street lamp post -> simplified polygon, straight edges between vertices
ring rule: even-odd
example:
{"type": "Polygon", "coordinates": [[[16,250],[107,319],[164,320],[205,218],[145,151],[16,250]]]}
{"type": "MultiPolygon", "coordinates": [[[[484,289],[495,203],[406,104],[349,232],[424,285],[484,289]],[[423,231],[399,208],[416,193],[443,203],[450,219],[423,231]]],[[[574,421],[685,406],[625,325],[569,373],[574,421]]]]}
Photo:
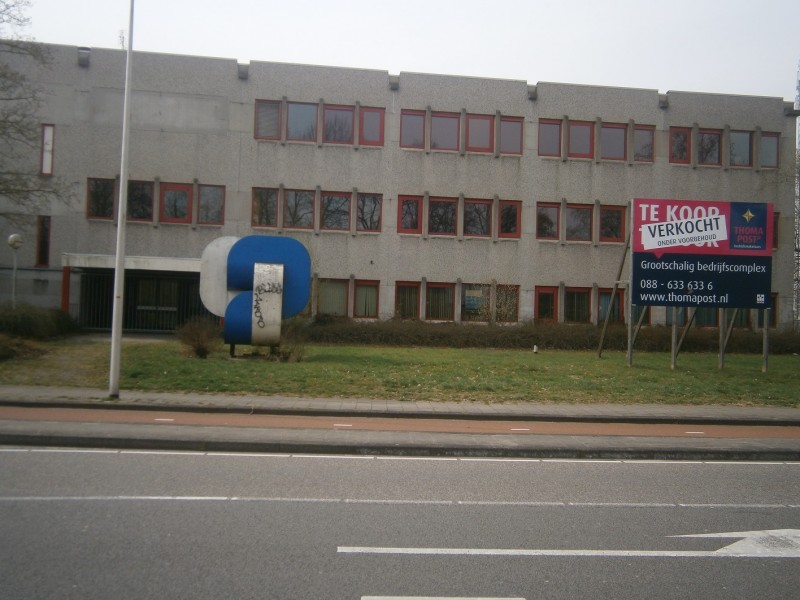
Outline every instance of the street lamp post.
{"type": "Polygon", "coordinates": [[[21,235],[16,233],[10,235],[7,241],[13,252],[13,265],[12,276],[11,297],[12,311],[16,306],[16,287],[17,265],[17,251],[23,244],[23,239],[21,235]]]}

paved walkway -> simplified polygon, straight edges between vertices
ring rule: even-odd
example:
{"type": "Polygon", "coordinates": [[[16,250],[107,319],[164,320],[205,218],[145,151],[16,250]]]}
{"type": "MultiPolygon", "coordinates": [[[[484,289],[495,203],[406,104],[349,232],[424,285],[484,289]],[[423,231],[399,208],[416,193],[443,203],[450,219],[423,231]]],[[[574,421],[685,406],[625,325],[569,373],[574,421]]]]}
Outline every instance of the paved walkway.
{"type": "MultiPolygon", "coordinates": [[[[238,428],[158,425],[112,425],[93,423],[75,424],[2,420],[0,424],[0,444],[127,447],[193,450],[236,450],[301,453],[316,452],[405,454],[410,455],[491,456],[542,458],[630,458],[713,460],[720,459],[765,460],[800,460],[800,440],[669,438],[606,436],[501,435],[473,434],[266,429],[244,430],[238,428]]],[[[599,422],[765,425],[800,427],[800,409],[703,405],[654,405],[441,402],[241,396],[122,391],[119,399],[110,399],[105,389],[0,385],[0,405],[12,405],[202,411],[207,412],[231,411],[305,415],[391,416],[460,419],[485,419],[599,422]]]]}

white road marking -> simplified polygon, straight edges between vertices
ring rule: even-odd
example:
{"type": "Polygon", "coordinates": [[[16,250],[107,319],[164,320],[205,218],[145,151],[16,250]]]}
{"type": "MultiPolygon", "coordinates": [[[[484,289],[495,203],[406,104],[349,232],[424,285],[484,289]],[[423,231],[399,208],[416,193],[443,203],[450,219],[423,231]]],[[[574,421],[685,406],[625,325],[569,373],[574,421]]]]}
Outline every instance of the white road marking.
{"type": "Polygon", "coordinates": [[[493,598],[461,597],[444,597],[438,596],[434,597],[404,596],[362,596],[360,600],[525,600],[525,598],[493,598]]]}
{"type": "Polygon", "coordinates": [[[336,427],[350,427],[354,426],[352,424],[348,424],[334,423],[333,426],[336,427]]]}
{"type": "Polygon", "coordinates": [[[155,418],[154,421],[159,422],[174,422],[175,420],[176,419],[168,418],[155,418]]]}
{"type": "Polygon", "coordinates": [[[526,431],[531,431],[531,429],[529,428],[512,428],[511,431],[521,432],[526,431]]]}

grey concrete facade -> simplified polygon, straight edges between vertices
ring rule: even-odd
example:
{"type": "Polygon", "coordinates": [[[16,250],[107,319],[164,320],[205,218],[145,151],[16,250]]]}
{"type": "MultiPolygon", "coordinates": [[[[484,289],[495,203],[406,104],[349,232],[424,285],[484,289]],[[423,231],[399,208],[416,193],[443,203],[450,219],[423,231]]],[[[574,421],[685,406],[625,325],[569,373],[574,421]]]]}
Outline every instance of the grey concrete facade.
{"type": "MultiPolygon", "coordinates": [[[[359,286],[377,288],[377,318],[397,315],[397,281],[417,286],[419,318],[429,318],[425,300],[428,289],[443,285],[455,299],[447,320],[461,320],[468,284],[484,284],[486,305],[496,310],[498,286],[517,298],[514,322],[540,318],[538,289],[553,292],[555,319],[573,320],[567,296],[575,292],[588,298],[588,321],[597,323],[602,318],[599,297],[613,287],[625,247],[624,239],[602,240],[601,213],[616,206],[624,209],[625,234],[630,230],[630,204],[635,197],[772,202],[777,213],[777,244],[772,258],[776,324],[782,328],[792,326],[794,191],[790,174],[795,158],[797,112],[784,99],[574,85],[475,78],[257,62],[244,65],[227,59],[134,53],[129,180],[152,183],[152,217],[128,221],[126,255],[137,258],[140,270],[175,271],[173,259],[188,259],[185,270],[194,271],[205,246],[218,236],[283,235],[299,239],[310,251],[314,276],[311,313],[320,312],[321,281],[337,280],[347,292],[347,316],[359,316],[359,286]],[[286,131],[288,106],[297,103],[317,107],[315,140],[293,141],[286,131]],[[325,107],[344,107],[354,121],[352,142],[325,142],[325,107]],[[286,226],[286,191],[313,192],[313,220],[300,227],[286,226]],[[163,217],[164,192],[179,183],[192,196],[191,213],[179,223],[163,217]],[[202,186],[225,189],[222,223],[203,224],[198,205],[202,186]],[[351,196],[344,229],[326,228],[322,197],[329,191],[351,196]],[[275,226],[253,226],[254,188],[277,190],[275,226]],[[370,194],[381,199],[380,227],[364,232],[357,222],[358,194],[370,194]],[[420,149],[401,144],[402,111],[419,113],[426,136],[420,149]],[[266,101],[282,118],[277,136],[256,137],[258,101],[266,101]],[[431,143],[433,122],[441,114],[458,128],[455,148],[442,150],[431,143]],[[566,213],[574,205],[592,217],[589,240],[571,240],[566,213]],[[685,165],[670,160],[670,128],[685,128],[693,145],[685,165]],[[750,165],[736,166],[729,155],[731,132],[747,132],[752,145],[750,165]],[[419,198],[419,232],[404,233],[399,225],[401,201],[407,197],[419,198]],[[585,123],[593,138],[588,156],[573,156],[569,136],[573,122],[585,123]],[[620,126],[626,141],[622,157],[608,158],[603,148],[604,124],[620,126]],[[454,229],[443,235],[432,230],[431,202],[455,208],[454,229]],[[360,114],[383,115],[382,144],[362,143],[360,114]],[[560,125],[560,149],[551,156],[539,148],[541,119],[560,125]],[[480,205],[491,218],[491,227],[477,234],[465,231],[467,205],[480,205]],[[560,218],[554,236],[537,236],[537,206],[552,206],[560,218]],[[653,133],[653,159],[637,160],[632,136],[639,125],[653,133]],[[721,141],[718,160],[698,159],[698,138],[709,130],[721,141]],[[480,123],[494,128],[489,149],[471,147],[469,126],[480,123]],[[522,126],[521,153],[502,145],[503,123],[522,126]],[[502,230],[501,213],[509,203],[519,212],[518,231],[502,230]],[[778,147],[777,163],[761,148],[764,139],[778,147]]],[[[52,63],[46,68],[25,68],[44,93],[41,123],[54,125],[53,176],[73,186],[74,196],[50,206],[49,260],[37,268],[35,227],[23,233],[29,242],[19,251],[18,298],[57,307],[66,287],[70,312],[79,314],[81,268],[113,266],[117,213],[98,219],[89,206],[89,180],[119,178],[125,52],[51,45],[52,63]]],[[[1,301],[8,300],[11,253],[0,251],[1,301]]],[[[38,150],[19,154],[26,167],[37,169],[41,156],[38,150]]],[[[655,309],[650,322],[663,324],[667,310],[655,309]]],[[[4,240],[13,230],[3,223],[4,240]]]]}

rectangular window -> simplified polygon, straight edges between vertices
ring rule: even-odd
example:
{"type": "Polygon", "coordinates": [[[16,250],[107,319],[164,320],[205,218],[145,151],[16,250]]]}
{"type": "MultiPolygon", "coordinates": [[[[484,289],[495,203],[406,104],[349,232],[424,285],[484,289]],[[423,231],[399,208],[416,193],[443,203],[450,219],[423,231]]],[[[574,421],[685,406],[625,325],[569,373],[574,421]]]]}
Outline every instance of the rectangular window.
{"type": "Polygon", "coordinates": [[[401,116],[400,146],[406,148],[413,148],[424,149],[425,145],[425,132],[424,134],[425,115],[424,111],[410,111],[402,110],[401,116]]]}
{"type": "Polygon", "coordinates": [[[319,279],[317,313],[322,314],[341,317],[347,317],[348,313],[347,310],[348,280],[323,279],[319,279]]]}
{"type": "Polygon", "coordinates": [[[521,155],[523,152],[523,119],[518,117],[500,117],[500,124],[499,149],[501,154],[510,154],[521,155]]]}
{"type": "Polygon", "coordinates": [[[641,324],[646,325],[650,325],[650,311],[648,310],[649,306],[643,306],[631,305],[632,319],[633,323],[639,323],[642,318],[641,324]]]}
{"type": "Polygon", "coordinates": [[[152,221],[153,217],[153,209],[154,187],[152,182],[129,181],[128,188],[128,197],[127,201],[128,209],[128,218],[132,220],[145,221],[152,221]]]}
{"type": "Polygon", "coordinates": [[[748,167],[752,166],[752,132],[746,131],[731,131],[730,136],[730,165],[737,167],[748,167]]]}
{"type": "Polygon", "coordinates": [[[594,154],[594,123],[590,122],[570,121],[568,132],[568,156],[572,158],[593,158],[594,154]]]}
{"type": "Polygon", "coordinates": [[[369,108],[361,107],[359,114],[359,144],[365,146],[384,146],[384,132],[385,108],[369,108]]]}
{"type": "Polygon", "coordinates": [[[224,221],[225,187],[214,185],[198,185],[198,224],[208,224],[221,225],[224,221]]]}
{"type": "Polygon", "coordinates": [[[566,210],[566,239],[574,241],[591,241],[592,237],[592,219],[593,207],[590,205],[567,205],[566,210]]]}
{"type": "Polygon", "coordinates": [[[559,218],[560,204],[552,203],[537,203],[537,239],[559,239],[559,218]]]}
{"type": "Polygon", "coordinates": [[[779,166],[779,144],[780,134],[776,133],[762,133],[761,136],[760,163],[762,168],[772,168],[777,169],[779,166]]]}
{"type": "Polygon", "coordinates": [[[256,139],[263,139],[276,140],[280,139],[281,117],[281,103],[278,101],[260,100],[256,100],[255,107],[255,125],[254,130],[256,139]]]}
{"type": "Polygon", "coordinates": [[[45,267],[49,266],[50,250],[51,222],[51,216],[37,216],[37,237],[35,266],[40,267],[45,267]]]}
{"type": "Polygon", "coordinates": [[[298,190],[285,190],[284,197],[284,205],[283,226],[287,228],[298,228],[311,229],[314,225],[314,191],[298,190]]]}
{"type": "Polygon", "coordinates": [[[349,230],[350,226],[350,217],[351,193],[343,193],[323,192],[321,198],[321,212],[320,229],[345,230],[349,230]]]}
{"type": "Polygon", "coordinates": [[[586,288],[568,288],[565,290],[564,307],[564,315],[565,321],[572,322],[590,322],[590,298],[591,290],[586,288]]]}
{"type": "Polygon", "coordinates": [[[252,208],[251,225],[254,227],[277,227],[278,189],[262,188],[253,188],[252,193],[252,208]]]}
{"type": "Polygon", "coordinates": [[[521,210],[522,204],[518,201],[504,201],[500,200],[500,220],[499,237],[504,238],[519,238],[521,226],[521,210]]]}
{"type": "Polygon", "coordinates": [[[454,297],[455,285],[444,283],[428,283],[426,287],[426,320],[441,320],[452,321],[454,318],[454,297]]]}
{"type": "Polygon", "coordinates": [[[359,193],[357,197],[357,204],[356,227],[357,231],[377,232],[381,231],[382,194],[359,193]]]}
{"type": "Polygon", "coordinates": [[[489,321],[491,309],[490,298],[491,286],[484,284],[462,284],[461,313],[461,321],[484,322],[489,321]]]}
{"type": "Polygon", "coordinates": [[[464,236],[491,236],[491,216],[492,208],[491,201],[487,200],[464,200],[464,236]]]}
{"type": "Polygon", "coordinates": [[[556,321],[558,318],[558,288],[554,287],[539,287],[537,286],[535,290],[535,319],[538,321],[556,321]]]}
{"type": "Polygon", "coordinates": [[[608,160],[625,160],[627,156],[627,125],[623,124],[609,123],[603,123],[601,127],[601,136],[600,140],[601,152],[601,158],[608,160]]]}
{"type": "Polygon", "coordinates": [[[355,283],[354,298],[355,302],[353,316],[357,318],[377,318],[378,314],[379,285],[379,281],[361,281],[357,280],[355,283]]]}
{"type": "Polygon", "coordinates": [[[607,289],[598,289],[598,316],[599,322],[604,322],[610,306],[611,310],[610,322],[624,322],[624,317],[623,305],[624,301],[624,290],[618,290],[612,306],[611,307],[612,294],[613,290],[607,289]]]}
{"type": "Polygon", "coordinates": [[[496,321],[501,322],[518,322],[519,286],[513,285],[498,285],[496,288],[496,321]]]}
{"type": "Polygon", "coordinates": [[[89,178],[87,181],[87,217],[94,219],[113,219],[115,199],[115,179],[103,179],[89,178]]]}
{"type": "Polygon", "coordinates": [[[548,156],[561,157],[561,120],[539,119],[538,147],[538,154],[541,156],[548,156]]]}
{"type": "Polygon", "coordinates": [[[323,141],[327,143],[353,144],[354,119],[354,108],[350,106],[339,106],[325,105],[323,113],[324,131],[323,141]]]}
{"type": "Polygon", "coordinates": [[[599,234],[601,242],[625,242],[625,207],[619,206],[600,206],[599,216],[600,222],[600,230],[599,234]]]}
{"type": "Polygon", "coordinates": [[[317,141],[317,114],[318,108],[317,104],[289,102],[287,105],[287,126],[286,139],[294,141],[317,141]]]}
{"type": "Polygon", "coordinates": [[[192,216],[192,184],[183,184],[163,183],[160,187],[161,204],[160,211],[160,219],[162,222],[185,223],[190,223],[192,216]]]}
{"type": "Polygon", "coordinates": [[[421,233],[422,227],[422,214],[421,210],[422,204],[422,197],[416,196],[400,196],[398,202],[398,233],[421,233]]]}
{"type": "Polygon", "coordinates": [[[54,142],[55,126],[51,124],[44,124],[41,130],[41,148],[40,175],[49,176],[53,175],[54,169],[54,142]]]}
{"type": "Polygon", "coordinates": [[[419,292],[421,284],[413,282],[396,282],[395,309],[395,317],[403,319],[419,319],[420,296],[419,292]]]}
{"type": "Polygon", "coordinates": [[[459,133],[460,115],[456,113],[432,113],[431,118],[431,148],[438,150],[459,150],[459,133]]]}
{"type": "Polygon", "coordinates": [[[696,311],[694,323],[696,327],[718,327],[718,309],[713,307],[698,307],[696,311]]]}
{"type": "Polygon", "coordinates": [[[466,126],[466,147],[467,151],[478,152],[493,152],[494,148],[494,117],[487,115],[474,115],[468,114],[466,126]]]}
{"type": "Polygon", "coordinates": [[[654,136],[655,128],[652,126],[637,126],[634,127],[633,138],[633,153],[634,161],[639,162],[654,162],[654,136]]]}
{"type": "Polygon", "coordinates": [[[721,146],[722,132],[717,130],[700,130],[698,134],[697,145],[698,143],[697,154],[697,160],[700,165],[721,165],[721,146]]]}
{"type": "Polygon", "coordinates": [[[667,307],[666,312],[666,319],[665,321],[666,325],[671,326],[673,323],[678,326],[684,326],[687,321],[687,309],[684,307],[677,307],[676,306],[677,310],[673,310],[674,307],[667,307]],[[673,312],[676,313],[676,318],[673,319],[673,312]]]}
{"type": "Polygon", "coordinates": [[[428,233],[435,235],[456,235],[457,211],[457,200],[445,198],[431,198],[429,203],[428,220],[428,233]]]}
{"type": "Polygon", "coordinates": [[[683,127],[671,127],[669,131],[669,146],[670,150],[669,159],[670,163],[683,164],[689,164],[691,156],[691,129],[683,127]]]}

